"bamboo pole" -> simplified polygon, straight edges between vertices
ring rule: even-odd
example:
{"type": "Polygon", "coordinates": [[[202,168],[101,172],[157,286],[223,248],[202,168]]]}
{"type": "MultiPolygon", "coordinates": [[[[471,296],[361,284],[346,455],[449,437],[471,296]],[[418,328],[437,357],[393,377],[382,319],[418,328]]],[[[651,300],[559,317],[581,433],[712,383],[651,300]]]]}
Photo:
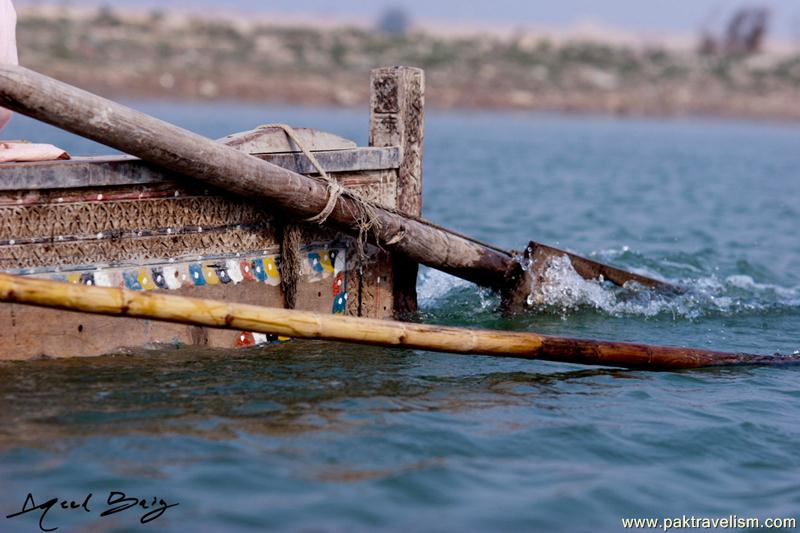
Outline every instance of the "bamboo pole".
{"type": "Polygon", "coordinates": [[[566,338],[528,333],[469,329],[329,315],[185,297],[158,292],[139,292],[116,288],[103,288],[0,274],[0,301],[96,314],[142,318],[216,328],[258,332],[307,339],[317,339],[389,347],[400,347],[463,354],[477,354],[567,363],[651,370],[666,370],[735,365],[767,365],[800,363],[800,356],[764,356],[725,353],[696,349],[566,338]]]}

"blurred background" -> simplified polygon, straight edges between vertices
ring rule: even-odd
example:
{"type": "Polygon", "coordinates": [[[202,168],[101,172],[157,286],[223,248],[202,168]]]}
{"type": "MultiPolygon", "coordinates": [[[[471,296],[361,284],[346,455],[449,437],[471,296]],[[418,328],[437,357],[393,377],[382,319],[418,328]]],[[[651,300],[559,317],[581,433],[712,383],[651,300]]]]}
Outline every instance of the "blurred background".
{"type": "Polygon", "coordinates": [[[21,63],[101,94],[118,98],[219,99],[302,105],[364,106],[367,96],[370,68],[401,63],[425,68],[428,75],[428,105],[437,108],[484,108],[642,115],[697,115],[754,118],[800,119],[800,106],[793,105],[800,93],[800,7],[795,0],[763,0],[754,4],[735,0],[616,0],[600,3],[589,0],[567,0],[556,3],[509,0],[478,2],[399,0],[376,2],[308,0],[241,0],[222,3],[205,0],[100,2],[87,0],[57,2],[17,0],[21,63]]]}

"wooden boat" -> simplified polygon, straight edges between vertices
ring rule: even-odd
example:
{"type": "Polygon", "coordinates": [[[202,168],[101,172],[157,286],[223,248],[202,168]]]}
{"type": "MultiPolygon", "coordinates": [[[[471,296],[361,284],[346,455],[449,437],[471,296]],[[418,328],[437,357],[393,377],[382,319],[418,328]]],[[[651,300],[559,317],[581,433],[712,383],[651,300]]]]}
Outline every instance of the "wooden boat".
{"type": "Polygon", "coordinates": [[[370,147],[360,148],[336,135],[278,125],[261,127],[216,142],[20,67],[0,65],[0,105],[141,157],[84,158],[67,162],[0,165],[0,302],[0,359],[21,359],[39,355],[88,356],[141,345],[249,346],[286,340],[278,335],[450,352],[656,370],[713,366],[798,364],[800,354],[776,357],[509,332],[440,327],[375,319],[416,310],[416,271],[419,262],[502,292],[505,312],[529,309],[537,284],[548,283],[549,263],[566,259],[581,277],[674,292],[681,287],[614,268],[532,241],[523,253],[505,251],[420,218],[424,81],[421,70],[401,67],[374,70],[372,80],[370,147]]]}
{"type": "MultiPolygon", "coordinates": [[[[139,291],[158,291],[227,301],[385,319],[415,303],[414,284],[396,282],[394,257],[376,247],[368,245],[363,262],[357,259],[355,239],[335,231],[284,217],[257,200],[249,201],[180,178],[130,156],[81,157],[66,161],[0,164],[0,271],[99,287],[121,287],[139,291]]],[[[329,176],[368,199],[418,215],[420,203],[420,185],[408,183],[420,177],[422,138],[422,80],[403,84],[405,70],[385,69],[374,72],[369,147],[363,147],[332,133],[296,127],[294,141],[281,126],[264,127],[227,137],[219,141],[299,174],[311,175],[318,172],[302,149],[310,151],[329,176]]],[[[134,319],[101,317],[11,304],[0,306],[0,359],[25,359],[37,356],[69,357],[98,355],[130,347],[161,345],[200,345],[214,347],[241,347],[281,341],[278,337],[244,331],[227,331],[134,319]]],[[[409,265],[410,274],[416,277],[416,268],[409,265]]]]}

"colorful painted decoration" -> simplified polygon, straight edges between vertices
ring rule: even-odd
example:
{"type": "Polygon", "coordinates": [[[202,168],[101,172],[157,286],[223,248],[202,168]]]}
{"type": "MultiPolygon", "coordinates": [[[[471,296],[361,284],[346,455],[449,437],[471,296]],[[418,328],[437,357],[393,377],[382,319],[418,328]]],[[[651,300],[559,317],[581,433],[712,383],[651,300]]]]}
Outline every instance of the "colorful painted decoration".
{"type": "Polygon", "coordinates": [[[220,285],[221,281],[217,275],[216,266],[218,266],[214,263],[206,263],[202,265],[203,276],[205,279],[207,285],[220,285]]]}
{"type": "Polygon", "coordinates": [[[123,273],[123,277],[125,288],[136,291],[142,291],[143,289],[139,282],[137,272],[133,271],[127,271],[123,273]]]}
{"type": "Polygon", "coordinates": [[[263,260],[260,258],[252,260],[252,272],[255,277],[259,281],[266,281],[268,278],[265,266],[263,260]]]}
{"type": "Polygon", "coordinates": [[[346,311],[347,293],[343,293],[338,295],[334,299],[332,313],[335,314],[344,314],[346,311]]]}
{"type": "Polygon", "coordinates": [[[121,278],[115,273],[99,270],[93,273],[93,277],[95,286],[108,288],[112,287],[116,287],[120,286],[121,282],[121,278]]]}
{"type": "Polygon", "coordinates": [[[163,267],[163,276],[168,289],[173,290],[181,288],[184,283],[188,281],[188,277],[186,273],[181,271],[179,268],[172,266],[163,267]]]}
{"type": "Polygon", "coordinates": [[[316,252],[308,253],[308,260],[311,267],[312,272],[324,273],[324,268],[321,262],[320,254],[316,252]]]}
{"type": "Polygon", "coordinates": [[[203,269],[202,265],[198,264],[189,264],[189,270],[190,278],[194,286],[204,286],[207,284],[203,273],[203,269]]]}
{"type": "Polygon", "coordinates": [[[238,348],[253,346],[257,343],[252,332],[240,332],[235,343],[235,347],[238,348]]]}
{"type": "Polygon", "coordinates": [[[162,268],[157,267],[151,269],[151,275],[154,282],[157,288],[162,289],[167,289],[168,287],[165,276],[164,277],[164,272],[162,268]]]}
{"type": "Polygon", "coordinates": [[[214,264],[215,273],[217,277],[222,284],[228,284],[232,282],[232,280],[228,273],[226,264],[218,262],[214,264]]]}
{"type": "MultiPolygon", "coordinates": [[[[235,284],[246,282],[262,282],[274,286],[279,284],[281,279],[281,269],[280,257],[275,254],[254,257],[219,259],[214,261],[170,264],[136,268],[99,269],[88,272],[53,273],[43,275],[49,279],[76,284],[94,285],[100,287],[118,287],[136,291],[165,290],[175,290],[186,287],[235,284]]],[[[317,248],[307,253],[308,266],[305,270],[307,283],[317,283],[332,274],[332,313],[345,314],[347,303],[346,254],[344,249],[333,249],[329,250],[317,248]]],[[[288,337],[242,332],[237,335],[236,347],[285,342],[292,340],[288,337]]]]}
{"type": "Polygon", "coordinates": [[[275,344],[284,343],[292,340],[291,338],[272,334],[265,334],[250,332],[245,332],[243,331],[238,333],[233,347],[239,348],[264,345],[267,344],[275,344]]]}
{"type": "Polygon", "coordinates": [[[240,263],[240,272],[244,280],[249,281],[258,281],[254,273],[254,269],[253,265],[255,260],[241,260],[240,263]]]}
{"type": "Polygon", "coordinates": [[[346,255],[345,250],[331,250],[331,258],[334,264],[334,273],[337,274],[346,271],[346,255]]]}
{"type": "Polygon", "coordinates": [[[241,271],[241,262],[234,260],[226,260],[226,269],[227,275],[231,282],[238,284],[244,281],[244,277],[241,271]]]}
{"type": "Polygon", "coordinates": [[[152,271],[149,269],[140,269],[137,274],[137,278],[142,289],[143,290],[153,290],[157,288],[157,286],[154,282],[152,276],[152,271]]]}
{"type": "Polygon", "coordinates": [[[344,292],[345,288],[345,272],[339,272],[335,277],[333,283],[333,295],[336,296],[344,292]]]}
{"type": "Polygon", "coordinates": [[[263,264],[266,272],[269,279],[274,280],[280,282],[280,271],[276,262],[275,257],[268,257],[263,259],[263,264]]]}
{"type": "Polygon", "coordinates": [[[330,273],[334,273],[334,267],[331,255],[328,251],[319,251],[319,262],[322,267],[323,272],[330,273]]]}

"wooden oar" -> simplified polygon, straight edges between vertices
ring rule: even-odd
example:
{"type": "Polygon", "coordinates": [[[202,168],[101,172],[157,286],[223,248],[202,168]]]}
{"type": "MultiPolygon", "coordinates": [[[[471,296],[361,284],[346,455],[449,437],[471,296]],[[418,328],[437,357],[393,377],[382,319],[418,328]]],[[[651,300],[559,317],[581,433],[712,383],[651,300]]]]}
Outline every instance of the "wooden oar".
{"type": "MultiPolygon", "coordinates": [[[[313,217],[325,209],[329,196],[328,186],[318,180],[290,171],[127,107],[27,69],[10,65],[0,65],[0,105],[23,114],[130,154],[186,177],[193,178],[250,199],[260,198],[298,219],[313,217]]],[[[497,290],[519,291],[518,287],[507,288],[508,278],[518,265],[512,254],[484,244],[442,227],[389,210],[376,208],[373,213],[378,224],[374,227],[381,246],[411,260],[497,290]]],[[[342,196],[327,220],[334,227],[352,235],[359,235],[361,224],[358,207],[352,198],[342,196]]],[[[624,282],[635,277],[612,268],[620,274],[611,280],[624,282]]],[[[663,288],[669,284],[648,279],[644,285],[663,288]]],[[[526,293],[515,297],[524,301],[526,293]]]]}
{"type": "Polygon", "coordinates": [[[566,338],[528,333],[468,329],[328,315],[176,296],[160,292],[139,292],[113,288],[103,288],[0,274],[0,301],[11,302],[96,314],[142,318],[202,326],[282,335],[296,338],[329,340],[388,347],[401,347],[462,354],[478,354],[568,363],[652,370],[664,370],[733,365],[768,365],[800,362],[800,356],[763,356],[715,352],[706,350],[566,338]]]}

